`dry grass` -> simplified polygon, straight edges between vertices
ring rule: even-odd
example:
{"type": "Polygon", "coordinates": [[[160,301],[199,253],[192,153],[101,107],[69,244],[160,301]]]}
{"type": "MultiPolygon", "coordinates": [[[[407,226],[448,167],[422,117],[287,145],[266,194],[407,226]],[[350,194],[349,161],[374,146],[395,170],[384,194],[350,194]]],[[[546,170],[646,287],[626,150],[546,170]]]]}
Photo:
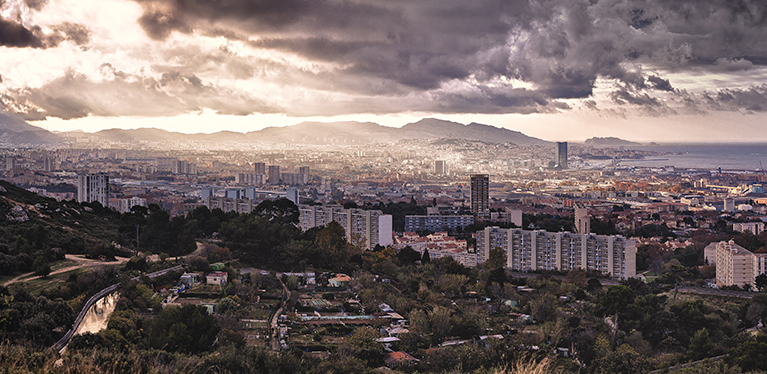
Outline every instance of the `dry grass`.
{"type": "Polygon", "coordinates": [[[491,374],[546,374],[553,373],[551,366],[553,360],[547,357],[540,361],[537,361],[531,358],[523,358],[518,359],[510,368],[503,368],[495,369],[491,374]]]}

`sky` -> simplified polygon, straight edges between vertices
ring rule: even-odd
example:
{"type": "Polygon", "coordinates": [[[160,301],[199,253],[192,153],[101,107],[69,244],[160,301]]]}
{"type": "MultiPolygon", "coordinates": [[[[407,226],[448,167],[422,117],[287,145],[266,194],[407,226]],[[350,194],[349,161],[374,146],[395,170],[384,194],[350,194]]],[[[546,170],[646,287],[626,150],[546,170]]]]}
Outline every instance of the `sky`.
{"type": "Polygon", "coordinates": [[[504,127],[549,140],[581,141],[592,136],[614,136],[637,141],[767,141],[767,1],[737,0],[233,0],[0,0],[0,111],[17,115],[34,125],[56,131],[151,127],[189,133],[227,130],[244,132],[308,121],[366,120],[389,126],[401,126],[428,116],[466,123],[475,122],[504,127]]]}

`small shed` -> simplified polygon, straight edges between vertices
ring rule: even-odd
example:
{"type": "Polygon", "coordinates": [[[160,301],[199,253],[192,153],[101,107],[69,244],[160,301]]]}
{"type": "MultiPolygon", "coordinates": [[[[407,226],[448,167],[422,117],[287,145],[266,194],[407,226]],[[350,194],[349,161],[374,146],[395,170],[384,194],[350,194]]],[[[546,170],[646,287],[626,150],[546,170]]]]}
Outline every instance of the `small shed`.
{"type": "Polygon", "coordinates": [[[225,285],[228,279],[228,273],[224,272],[212,272],[207,275],[206,279],[206,283],[209,285],[225,285]]]}

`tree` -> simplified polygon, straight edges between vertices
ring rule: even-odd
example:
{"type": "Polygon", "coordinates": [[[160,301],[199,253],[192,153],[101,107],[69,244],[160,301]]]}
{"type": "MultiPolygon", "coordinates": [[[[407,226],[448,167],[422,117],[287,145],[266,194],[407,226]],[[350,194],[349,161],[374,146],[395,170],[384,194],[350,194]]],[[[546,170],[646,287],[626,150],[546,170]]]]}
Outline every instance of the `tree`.
{"type": "Polygon", "coordinates": [[[760,292],[764,292],[767,287],[767,273],[762,273],[755,278],[755,283],[756,287],[759,291],[760,292]]]}
{"type": "Polygon", "coordinates": [[[425,249],[421,258],[421,263],[425,265],[426,264],[430,263],[430,255],[428,249],[425,249]]]}
{"type": "Polygon", "coordinates": [[[200,353],[210,349],[220,329],[218,323],[214,317],[208,315],[204,307],[193,305],[185,305],[181,307],[171,307],[163,308],[149,324],[149,331],[150,345],[154,348],[174,352],[200,353]]]}
{"type": "Polygon", "coordinates": [[[44,278],[48,276],[51,272],[51,268],[47,260],[44,256],[39,256],[35,258],[33,263],[33,267],[35,274],[40,276],[44,278]]]}
{"type": "Polygon", "coordinates": [[[411,246],[407,246],[401,250],[397,255],[400,264],[405,265],[414,265],[421,257],[417,251],[413,250],[411,246]]]}
{"type": "Polygon", "coordinates": [[[355,357],[369,361],[375,361],[380,360],[384,352],[383,345],[375,340],[383,335],[380,332],[370,327],[365,326],[358,328],[352,332],[347,341],[348,345],[353,351],[355,357]]]}
{"type": "Polygon", "coordinates": [[[687,354],[693,360],[698,360],[706,357],[714,346],[712,341],[706,328],[702,328],[696,332],[690,340],[690,343],[687,354]]]}

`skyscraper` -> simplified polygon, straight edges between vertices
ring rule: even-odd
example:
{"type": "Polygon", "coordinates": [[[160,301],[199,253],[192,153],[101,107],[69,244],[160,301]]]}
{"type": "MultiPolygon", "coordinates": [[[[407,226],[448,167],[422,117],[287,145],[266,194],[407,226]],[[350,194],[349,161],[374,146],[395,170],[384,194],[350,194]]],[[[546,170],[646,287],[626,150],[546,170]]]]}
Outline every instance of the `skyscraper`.
{"type": "Polygon", "coordinates": [[[445,175],[446,173],[446,162],[443,160],[436,160],[435,163],[435,174],[438,175],[445,175]]]}
{"type": "Polygon", "coordinates": [[[280,166],[276,165],[269,165],[268,170],[268,183],[271,184],[280,184],[281,180],[280,166]]]}
{"type": "Polygon", "coordinates": [[[80,202],[91,202],[98,201],[102,206],[107,207],[109,199],[109,178],[107,174],[103,173],[93,174],[78,175],[77,182],[77,188],[78,192],[77,199],[80,202]]]}
{"type": "Polygon", "coordinates": [[[256,162],[258,163],[254,163],[254,173],[257,174],[266,174],[266,164],[262,162],[256,162]]]}
{"type": "Polygon", "coordinates": [[[475,174],[471,176],[471,210],[476,217],[482,219],[489,217],[489,177],[485,174],[475,174]]]}
{"type": "Polygon", "coordinates": [[[566,142],[556,142],[555,157],[556,169],[567,169],[568,167],[567,161],[568,157],[567,149],[569,144],[566,142]]]}

